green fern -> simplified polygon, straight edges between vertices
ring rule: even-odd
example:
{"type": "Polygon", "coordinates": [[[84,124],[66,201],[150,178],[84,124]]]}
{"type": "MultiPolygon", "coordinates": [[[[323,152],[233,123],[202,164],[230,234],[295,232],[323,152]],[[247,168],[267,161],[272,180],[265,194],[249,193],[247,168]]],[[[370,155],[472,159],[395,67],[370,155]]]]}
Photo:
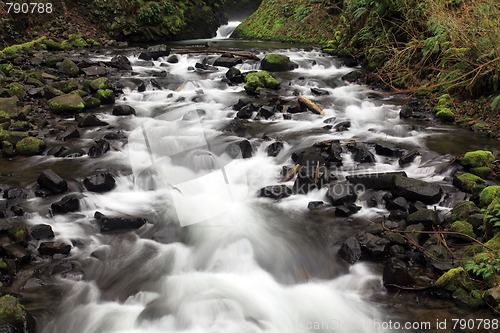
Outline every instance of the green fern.
{"type": "Polygon", "coordinates": [[[498,113],[500,110],[500,94],[493,98],[491,105],[491,108],[493,113],[498,113]]]}

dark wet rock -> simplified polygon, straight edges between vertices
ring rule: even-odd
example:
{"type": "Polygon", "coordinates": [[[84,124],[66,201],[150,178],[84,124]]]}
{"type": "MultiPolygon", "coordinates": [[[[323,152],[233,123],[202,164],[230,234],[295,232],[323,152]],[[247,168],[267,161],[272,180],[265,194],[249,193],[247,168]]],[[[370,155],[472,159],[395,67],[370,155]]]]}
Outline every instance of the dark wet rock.
{"type": "Polygon", "coordinates": [[[375,163],[376,161],[375,156],[369,150],[369,148],[364,145],[358,144],[357,145],[353,145],[347,148],[351,151],[354,161],[361,163],[375,163]]]}
{"type": "Polygon", "coordinates": [[[107,71],[105,67],[103,66],[88,66],[90,67],[82,68],[83,69],[81,71],[86,74],[84,75],[90,76],[103,76],[107,74],[107,71]]]}
{"type": "Polygon", "coordinates": [[[237,113],[236,117],[240,119],[249,119],[253,116],[254,112],[255,112],[259,110],[259,106],[253,103],[249,103],[242,107],[240,109],[237,113]]]}
{"type": "Polygon", "coordinates": [[[267,119],[273,117],[276,111],[274,107],[272,106],[261,106],[258,111],[260,116],[263,118],[267,119]]]}
{"type": "Polygon", "coordinates": [[[245,135],[250,124],[248,120],[245,120],[236,118],[236,119],[231,120],[228,125],[224,126],[221,130],[226,133],[231,133],[238,136],[243,136],[245,135]]]}
{"type": "Polygon", "coordinates": [[[353,264],[357,262],[361,257],[362,253],[361,252],[361,247],[358,240],[354,237],[351,237],[344,241],[342,245],[338,251],[338,256],[347,262],[351,264],[353,264]]]}
{"type": "Polygon", "coordinates": [[[75,194],[70,194],[65,196],[60,200],[56,202],[54,202],[51,206],[52,212],[54,215],[61,214],[65,214],[71,212],[75,212],[79,210],[80,209],[80,205],[79,196],[75,194]]]}
{"type": "Polygon", "coordinates": [[[366,73],[366,71],[358,69],[356,69],[345,75],[340,78],[344,81],[353,83],[354,82],[358,83],[362,83],[362,79],[365,77],[366,73]]]}
{"type": "Polygon", "coordinates": [[[365,188],[379,190],[388,190],[391,188],[393,179],[395,176],[399,176],[406,177],[406,172],[389,172],[387,173],[371,173],[347,176],[348,181],[354,184],[361,184],[365,186],[365,188]]]}
{"type": "Polygon", "coordinates": [[[342,156],[343,151],[341,143],[337,140],[335,140],[331,142],[331,147],[330,145],[328,160],[333,163],[334,163],[338,166],[341,166],[343,161],[342,156]]]}
{"type": "Polygon", "coordinates": [[[29,193],[26,190],[18,188],[8,188],[10,189],[6,189],[3,194],[3,197],[9,200],[21,199],[25,199],[29,197],[29,193]]]}
{"type": "Polygon", "coordinates": [[[420,180],[399,176],[397,175],[393,177],[391,185],[391,191],[394,195],[403,197],[410,201],[421,201],[427,204],[434,204],[439,202],[441,198],[443,193],[442,188],[438,185],[420,180]]]}
{"type": "Polygon", "coordinates": [[[55,154],[56,157],[67,158],[73,158],[80,157],[86,155],[86,152],[82,149],[78,147],[72,147],[74,148],[66,149],[65,149],[61,151],[56,155],[55,154]]]}
{"type": "Polygon", "coordinates": [[[260,188],[259,195],[261,197],[270,198],[276,200],[286,198],[292,195],[292,189],[285,185],[275,185],[271,186],[267,186],[261,189],[260,188]]]}
{"type": "Polygon", "coordinates": [[[101,232],[114,232],[130,230],[137,229],[144,225],[148,222],[146,219],[137,217],[109,217],[99,212],[94,213],[94,217],[99,223],[101,232]]]}
{"type": "Polygon", "coordinates": [[[415,281],[412,275],[409,271],[407,266],[405,262],[399,259],[395,258],[390,258],[387,262],[384,268],[383,275],[383,282],[385,286],[395,285],[396,286],[408,286],[412,285],[415,281]]]}
{"type": "Polygon", "coordinates": [[[343,121],[334,125],[333,129],[337,131],[337,132],[341,132],[348,131],[351,126],[351,122],[349,121],[343,121]]]}
{"type": "Polygon", "coordinates": [[[376,144],[375,147],[375,151],[377,155],[389,157],[400,157],[403,155],[403,151],[400,149],[396,147],[398,146],[388,143],[384,143],[382,144],[376,144]]]}
{"type": "Polygon", "coordinates": [[[58,67],[58,71],[62,74],[73,77],[78,75],[80,71],[79,67],[71,60],[67,58],[64,58],[62,62],[60,63],[58,67]]]}
{"type": "Polygon", "coordinates": [[[204,63],[196,63],[195,66],[195,68],[200,70],[207,71],[217,71],[218,69],[217,67],[204,63]]]}
{"type": "Polygon", "coordinates": [[[284,143],[279,141],[277,141],[268,146],[267,151],[267,155],[273,157],[277,157],[284,147],[284,143]]]}
{"type": "Polygon", "coordinates": [[[244,98],[240,98],[237,103],[233,105],[233,110],[238,111],[242,109],[245,106],[251,103],[252,101],[250,99],[244,98]]]}
{"type": "Polygon", "coordinates": [[[37,240],[48,239],[54,238],[54,233],[51,226],[46,224],[38,224],[32,227],[31,226],[30,233],[32,238],[37,240]]]}
{"type": "Polygon", "coordinates": [[[322,201],[312,201],[310,202],[309,202],[307,207],[310,211],[311,210],[317,209],[323,206],[324,206],[324,202],[322,201]]]}
{"type": "Polygon", "coordinates": [[[57,242],[42,242],[39,247],[38,251],[41,255],[45,255],[52,256],[58,254],[66,255],[70,253],[72,248],[71,245],[63,243],[57,242]]]}
{"type": "Polygon", "coordinates": [[[85,106],[86,109],[91,109],[98,108],[101,104],[101,100],[98,98],[91,96],[84,96],[83,99],[85,106]]]}
{"type": "Polygon", "coordinates": [[[68,140],[80,138],[80,134],[76,126],[70,126],[70,127],[66,129],[63,133],[58,136],[58,139],[64,141],[68,141],[68,140]]]}
{"type": "Polygon", "coordinates": [[[85,115],[78,115],[75,117],[77,122],[78,127],[84,128],[91,127],[105,126],[109,125],[108,123],[101,120],[95,115],[93,114],[87,114],[85,115]]]}
{"type": "Polygon", "coordinates": [[[103,139],[98,139],[100,140],[96,140],[94,145],[89,148],[89,152],[88,153],[89,157],[93,158],[97,158],[102,156],[110,150],[110,145],[107,141],[103,139]]]}
{"type": "Polygon", "coordinates": [[[412,117],[413,113],[413,111],[411,107],[407,106],[403,106],[400,111],[399,115],[401,119],[407,119],[412,117]]]}
{"type": "Polygon", "coordinates": [[[420,155],[419,151],[413,150],[402,156],[398,161],[400,166],[402,166],[410,164],[414,161],[417,156],[421,156],[420,155]]]}
{"type": "Polygon", "coordinates": [[[135,109],[132,107],[128,105],[117,105],[119,106],[115,106],[112,112],[113,115],[118,116],[122,116],[135,115],[136,113],[135,109]]]}
{"type": "Polygon", "coordinates": [[[387,201],[386,208],[389,210],[398,210],[406,212],[409,208],[409,204],[405,198],[401,197],[398,197],[394,199],[388,202],[387,201]]]}
{"type": "Polygon", "coordinates": [[[114,131],[116,132],[107,133],[104,137],[104,139],[111,140],[119,140],[124,139],[127,137],[125,133],[122,131],[114,131]]]}
{"type": "Polygon", "coordinates": [[[243,63],[243,61],[241,58],[235,57],[222,56],[215,60],[215,61],[213,65],[216,66],[231,68],[232,67],[243,63]]]}
{"type": "Polygon", "coordinates": [[[425,230],[425,228],[424,224],[420,223],[416,224],[414,224],[410,225],[405,228],[406,236],[411,239],[417,244],[421,244],[422,241],[426,235],[422,233],[421,232],[425,230]]]}
{"type": "Polygon", "coordinates": [[[318,147],[311,147],[299,152],[293,153],[291,157],[294,163],[299,164],[303,166],[310,167],[315,167],[319,164],[320,166],[324,165],[329,157],[328,153],[322,151],[322,149],[318,147]]]}
{"type": "Polygon", "coordinates": [[[247,158],[251,158],[253,155],[253,148],[249,140],[243,140],[238,143],[241,152],[242,158],[246,159],[247,158]]]}
{"type": "Polygon", "coordinates": [[[117,55],[112,58],[110,62],[107,63],[108,66],[116,68],[122,70],[132,70],[132,68],[131,64],[129,60],[126,56],[121,55],[117,55]]]}
{"type": "Polygon", "coordinates": [[[313,190],[320,188],[320,184],[315,179],[314,172],[308,172],[308,167],[301,167],[298,173],[292,189],[294,194],[306,194],[313,190]]]}
{"type": "Polygon", "coordinates": [[[343,204],[335,207],[335,216],[340,217],[347,217],[352,215],[358,212],[363,207],[358,206],[353,203],[345,203],[343,204]]]}
{"type": "Polygon", "coordinates": [[[454,206],[451,212],[451,217],[452,221],[463,220],[461,221],[466,220],[468,219],[470,215],[475,214],[480,212],[480,210],[473,201],[460,201],[454,206]]]}
{"type": "Polygon", "coordinates": [[[85,107],[83,99],[78,95],[69,93],[69,94],[57,96],[51,99],[47,102],[49,109],[55,113],[61,114],[64,113],[76,113],[82,111],[85,107]]]}
{"type": "Polygon", "coordinates": [[[356,236],[362,249],[362,253],[370,259],[377,259],[383,256],[390,241],[386,239],[374,235],[370,233],[361,232],[356,236]]]}
{"type": "Polygon", "coordinates": [[[420,201],[417,201],[410,203],[409,212],[410,214],[422,209],[427,209],[427,205],[420,201]]]}
{"type": "Polygon", "coordinates": [[[226,73],[225,75],[228,80],[232,83],[235,84],[239,84],[244,82],[245,81],[245,77],[241,72],[240,70],[234,67],[231,67],[226,73]]]}
{"type": "Polygon", "coordinates": [[[15,260],[17,263],[21,264],[25,264],[30,262],[31,260],[31,255],[28,250],[24,247],[18,244],[12,243],[3,243],[5,244],[1,244],[0,248],[7,258],[11,258],[15,260]]]}
{"type": "Polygon", "coordinates": [[[437,226],[441,224],[441,221],[439,216],[437,212],[433,210],[427,209],[421,209],[416,212],[409,215],[406,220],[408,224],[412,225],[413,224],[417,224],[421,223],[422,224],[428,229],[432,229],[433,226],[437,226]]]}
{"type": "Polygon", "coordinates": [[[470,215],[467,219],[467,222],[471,224],[474,228],[475,229],[477,229],[483,226],[484,219],[485,215],[480,213],[470,215]]]}
{"type": "Polygon", "coordinates": [[[357,195],[354,190],[354,186],[347,182],[338,182],[330,185],[326,196],[328,200],[331,204],[335,206],[340,205],[347,203],[352,203],[357,200],[357,195]]]}
{"type": "Polygon", "coordinates": [[[140,92],[144,92],[145,90],[146,92],[147,86],[145,82],[141,82],[137,87],[137,91],[140,92]]]}
{"type": "Polygon", "coordinates": [[[154,66],[154,62],[152,61],[138,60],[133,63],[134,66],[148,67],[152,67],[154,66]]]}
{"type": "Polygon", "coordinates": [[[100,193],[111,191],[115,185],[115,180],[111,174],[107,172],[102,173],[88,177],[84,179],[83,183],[87,190],[100,193]]]}
{"type": "Polygon", "coordinates": [[[172,55],[168,57],[166,61],[168,62],[166,63],[174,64],[179,62],[179,59],[177,55],[172,55]]]}
{"type": "Polygon", "coordinates": [[[163,57],[167,57],[170,55],[171,49],[165,45],[163,44],[159,44],[161,45],[157,45],[148,47],[146,51],[141,52],[138,58],[142,60],[158,60],[158,58],[163,57]]]}
{"type": "Polygon", "coordinates": [[[56,194],[61,193],[67,191],[67,182],[61,177],[52,170],[48,169],[42,172],[39,176],[37,182],[42,189],[47,189],[56,194]]]}
{"type": "Polygon", "coordinates": [[[311,92],[313,95],[320,96],[330,95],[330,94],[327,90],[314,87],[312,89],[311,87],[311,92]]]}

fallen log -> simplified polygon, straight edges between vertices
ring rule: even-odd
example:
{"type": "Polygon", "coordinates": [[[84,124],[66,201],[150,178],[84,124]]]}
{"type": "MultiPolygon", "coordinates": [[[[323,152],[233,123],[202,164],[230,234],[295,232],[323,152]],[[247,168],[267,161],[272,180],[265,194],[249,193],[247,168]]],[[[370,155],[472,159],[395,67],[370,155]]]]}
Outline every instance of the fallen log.
{"type": "Polygon", "coordinates": [[[260,60],[260,58],[253,54],[237,52],[233,51],[221,50],[212,50],[208,49],[206,50],[178,50],[172,51],[172,53],[183,54],[190,54],[207,53],[228,54],[239,57],[256,60],[260,60]]]}
{"type": "Polygon", "coordinates": [[[298,100],[299,105],[306,108],[314,113],[318,114],[319,115],[324,116],[325,114],[324,110],[315,103],[306,97],[304,96],[300,96],[298,100]]]}
{"type": "Polygon", "coordinates": [[[283,177],[280,181],[281,183],[290,181],[298,172],[301,166],[300,164],[296,164],[294,167],[289,170],[288,171],[287,175],[283,177]]]}

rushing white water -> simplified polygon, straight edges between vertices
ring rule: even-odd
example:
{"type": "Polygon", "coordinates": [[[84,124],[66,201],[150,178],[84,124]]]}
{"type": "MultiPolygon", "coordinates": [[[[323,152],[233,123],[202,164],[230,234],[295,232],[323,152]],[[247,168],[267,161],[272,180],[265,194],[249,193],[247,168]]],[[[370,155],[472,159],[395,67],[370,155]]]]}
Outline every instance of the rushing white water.
{"type": "MultiPolygon", "coordinates": [[[[227,68],[210,73],[197,73],[187,69],[203,59],[202,55],[179,55],[180,62],[161,67],[156,61],[154,71],[168,71],[170,85],[161,90],[149,85],[145,92],[127,88],[121,102],[136,108],[137,116],[126,121],[129,142],[125,150],[113,153],[109,161],[116,165],[131,164],[132,175],[119,177],[115,190],[105,194],[86,193],[81,214],[51,218],[35,216],[30,222],[51,224],[61,240],[81,240],[86,246],[73,248],[73,255],[84,262],[85,280],[63,280],[71,288],[58,316],[44,327],[43,333],[73,333],[260,332],[378,332],[371,322],[386,318],[368,299],[372,294],[383,293],[380,277],[363,264],[356,264],[345,272],[335,257],[321,252],[321,247],[304,232],[308,201],[321,199],[325,191],[314,191],[306,195],[294,196],[272,204],[266,199],[257,198],[255,192],[264,186],[278,183],[282,165],[290,163],[290,153],[330,139],[392,142],[411,147],[421,147],[424,134],[417,132],[410,133],[399,120],[399,107],[388,102],[369,100],[367,87],[342,85],[340,77],[352,70],[338,66],[335,60],[318,52],[280,50],[300,65],[298,69],[279,78],[288,86],[283,98],[292,100],[294,91],[314,99],[310,88],[319,87],[331,93],[318,100],[327,112],[324,118],[311,114],[296,115],[289,119],[261,120],[263,126],[253,129],[251,142],[255,149],[253,158],[245,159],[227,155],[226,148],[230,143],[241,141],[236,136],[222,135],[221,128],[235,116],[231,106],[245,94],[242,86],[230,86],[220,81],[227,68]],[[134,216],[148,216],[151,222],[138,237],[133,233],[126,237],[100,235],[95,225],[89,223],[96,209],[105,214],[126,214],[134,216]],[[335,117],[335,123],[348,120],[353,124],[348,132],[324,130],[324,119],[335,117]],[[266,148],[279,137],[286,142],[284,150],[275,158],[267,156],[266,148]],[[324,269],[332,271],[325,277],[318,273],[324,269]],[[271,141],[259,140],[264,134],[272,137],[271,141]],[[172,230],[183,235],[172,239],[172,230]]],[[[421,168],[420,159],[404,170],[411,176],[441,181],[433,166],[421,168]]],[[[362,171],[397,171],[402,169],[398,164],[379,158],[375,165],[367,166],[362,171]]],[[[346,153],[344,167],[336,172],[341,176],[361,171],[346,153]]],[[[363,209],[360,215],[368,217],[382,213],[383,209],[363,209]]],[[[235,26],[234,21],[225,29],[219,29],[218,36],[225,39],[235,26]]],[[[145,79],[151,68],[134,66],[134,72],[145,79]]],[[[257,68],[255,63],[247,62],[237,66],[243,70],[257,68]]],[[[119,127],[120,123],[113,117],[103,115],[103,119],[119,127]]]]}
{"type": "Polygon", "coordinates": [[[216,35],[217,36],[212,39],[225,39],[230,38],[231,34],[232,34],[239,24],[241,24],[241,21],[229,21],[228,24],[219,27],[217,31],[216,35]]]}

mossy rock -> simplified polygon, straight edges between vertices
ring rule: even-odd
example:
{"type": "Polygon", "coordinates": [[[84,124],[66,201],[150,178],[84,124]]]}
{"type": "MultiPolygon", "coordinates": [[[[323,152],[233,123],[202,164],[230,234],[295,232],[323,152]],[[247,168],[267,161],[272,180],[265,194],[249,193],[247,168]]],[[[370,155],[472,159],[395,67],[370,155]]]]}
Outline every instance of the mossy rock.
{"type": "Polygon", "coordinates": [[[25,243],[29,241],[30,240],[30,236],[28,231],[25,225],[23,224],[19,224],[12,227],[7,230],[9,237],[13,242],[20,243],[25,243]]]}
{"type": "Polygon", "coordinates": [[[6,76],[10,76],[14,69],[12,65],[10,64],[0,64],[0,72],[4,73],[6,76]]]}
{"type": "Polygon", "coordinates": [[[17,154],[28,156],[38,155],[42,153],[46,149],[46,145],[44,141],[38,138],[34,137],[26,137],[18,142],[15,147],[15,150],[17,154]]]}
{"type": "Polygon", "coordinates": [[[483,179],[475,175],[468,173],[462,173],[454,176],[453,180],[453,184],[461,190],[465,192],[472,193],[478,193],[482,191],[485,187],[484,183],[485,183],[483,179]]]}
{"type": "Polygon", "coordinates": [[[42,44],[46,38],[47,37],[43,36],[39,38],[25,43],[12,45],[7,47],[0,51],[0,58],[3,57],[10,57],[14,56],[19,53],[28,50],[32,50],[37,48],[39,49],[43,49],[46,47],[42,44]]]}
{"type": "Polygon", "coordinates": [[[12,97],[6,98],[0,98],[0,110],[5,112],[12,118],[13,116],[17,116],[18,112],[19,112],[19,108],[17,105],[19,99],[16,95],[12,97]]]}
{"type": "Polygon", "coordinates": [[[3,141],[2,144],[3,155],[7,157],[13,157],[14,155],[14,146],[11,142],[5,141],[3,141]]]}
{"type": "MultiPolygon", "coordinates": [[[[473,226],[469,223],[465,221],[456,221],[451,224],[450,229],[451,232],[455,232],[464,234],[474,238],[476,237],[473,230],[473,226]]],[[[463,241],[470,241],[470,239],[466,237],[459,235],[452,235],[454,239],[460,240],[463,241]]]]}
{"type": "Polygon", "coordinates": [[[269,89],[277,90],[280,88],[280,84],[278,80],[277,80],[270,74],[266,71],[261,71],[254,73],[249,73],[245,78],[245,83],[244,88],[247,93],[254,94],[258,93],[260,89],[266,88],[269,89]]]}
{"type": "Polygon", "coordinates": [[[13,145],[15,145],[20,141],[25,138],[29,136],[27,132],[17,132],[0,129],[0,141],[5,142],[3,141],[9,142],[13,145]]]}
{"type": "Polygon", "coordinates": [[[469,291],[463,288],[457,288],[453,293],[452,297],[456,303],[460,306],[468,308],[475,309],[482,307],[484,305],[484,301],[483,296],[484,292],[476,290],[469,291]]]}
{"type": "Polygon", "coordinates": [[[60,45],[62,44],[51,39],[46,39],[43,43],[48,51],[61,51],[65,49],[60,45]]]}
{"type": "Polygon", "coordinates": [[[0,324],[19,324],[23,323],[26,319],[27,314],[23,306],[19,302],[16,298],[10,295],[6,295],[1,297],[0,298],[0,324]]]}
{"type": "Polygon", "coordinates": [[[500,197],[500,186],[496,185],[494,186],[489,186],[483,189],[480,195],[480,199],[479,203],[480,207],[485,207],[489,205],[498,197],[500,197]]]}
{"type": "Polygon", "coordinates": [[[90,81],[86,81],[85,84],[87,86],[94,92],[96,92],[99,90],[105,90],[110,88],[110,83],[108,78],[104,77],[100,77],[90,81]]]}
{"type": "Polygon", "coordinates": [[[293,64],[288,56],[283,55],[279,54],[268,54],[262,59],[261,64],[261,69],[266,71],[275,72],[284,71],[288,71],[293,69],[293,64]]]}
{"type": "Polygon", "coordinates": [[[25,121],[15,121],[10,124],[9,129],[11,131],[19,131],[24,132],[28,131],[32,129],[32,125],[29,122],[25,121]]]}
{"type": "Polygon", "coordinates": [[[480,210],[473,201],[461,201],[454,206],[451,212],[451,217],[452,221],[463,220],[467,220],[469,216],[480,212],[480,210]]]}
{"type": "Polygon", "coordinates": [[[442,108],[441,110],[436,113],[436,118],[437,118],[443,122],[452,123],[455,121],[455,114],[448,108],[442,108]]]}
{"type": "Polygon", "coordinates": [[[85,104],[85,108],[87,109],[98,108],[101,104],[101,100],[95,97],[89,96],[87,96],[83,98],[83,100],[85,104]]]}
{"type": "Polygon", "coordinates": [[[10,123],[10,118],[9,114],[5,111],[4,110],[0,110],[0,124],[6,123],[10,123]]]}
{"type": "Polygon", "coordinates": [[[488,167],[476,167],[478,168],[473,168],[469,170],[470,172],[471,173],[480,177],[484,179],[488,179],[491,175],[492,173],[492,169],[488,167]]]}
{"type": "Polygon", "coordinates": [[[80,71],[79,67],[71,60],[67,58],[64,58],[62,62],[60,63],[58,67],[58,71],[63,74],[73,77],[78,75],[80,71]]]}
{"type": "Polygon", "coordinates": [[[8,89],[9,96],[14,97],[12,96],[16,96],[21,100],[23,100],[26,96],[27,93],[26,92],[23,85],[19,83],[16,82],[12,82],[14,83],[9,84],[8,89]]]}
{"type": "Polygon", "coordinates": [[[82,36],[74,35],[73,34],[68,36],[68,41],[71,45],[72,46],[78,48],[84,48],[89,47],[89,45],[84,38],[80,37],[82,36]]]}
{"type": "Polygon", "coordinates": [[[48,105],[50,110],[56,113],[76,113],[84,109],[85,105],[82,99],[79,95],[75,94],[67,94],[59,96],[53,98],[48,101],[48,105]]]}
{"type": "Polygon", "coordinates": [[[454,292],[459,288],[465,288],[470,291],[473,287],[470,278],[467,273],[463,267],[456,267],[458,268],[453,268],[442,274],[440,278],[435,282],[434,286],[441,288],[450,292],[454,292]]]}
{"type": "Polygon", "coordinates": [[[485,243],[486,246],[496,251],[500,251],[500,232],[497,232],[494,237],[489,240],[485,243]]]}
{"type": "Polygon", "coordinates": [[[64,93],[69,93],[79,88],[79,85],[77,81],[75,80],[70,80],[66,81],[63,81],[57,82],[52,85],[55,89],[62,91],[64,93]]]}
{"type": "Polygon", "coordinates": [[[112,90],[108,89],[99,89],[96,93],[97,98],[101,101],[102,104],[112,104],[115,102],[115,98],[114,93],[112,90]]]}
{"type": "Polygon", "coordinates": [[[480,150],[476,150],[478,151],[467,152],[464,156],[462,160],[462,165],[466,167],[471,168],[485,167],[489,164],[495,161],[495,157],[491,151],[480,150]]]}
{"type": "Polygon", "coordinates": [[[60,90],[59,90],[52,86],[48,85],[45,85],[43,89],[44,96],[47,98],[55,98],[53,97],[64,95],[64,93],[60,90]]]}

